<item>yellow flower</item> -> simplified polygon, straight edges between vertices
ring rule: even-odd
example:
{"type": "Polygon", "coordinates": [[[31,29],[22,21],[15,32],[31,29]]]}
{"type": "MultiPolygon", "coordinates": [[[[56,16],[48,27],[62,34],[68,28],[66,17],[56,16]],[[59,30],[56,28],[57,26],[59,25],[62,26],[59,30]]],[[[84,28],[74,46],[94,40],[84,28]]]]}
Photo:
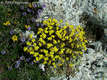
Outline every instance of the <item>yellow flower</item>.
{"type": "Polygon", "coordinates": [[[70,55],[72,52],[72,50],[69,50],[70,55]]]}
{"type": "Polygon", "coordinates": [[[64,63],[65,62],[64,59],[61,59],[61,62],[64,63]]]}
{"type": "Polygon", "coordinates": [[[59,30],[59,27],[57,25],[56,30],[59,30]]]}
{"type": "Polygon", "coordinates": [[[67,56],[66,58],[67,62],[69,59],[67,56]]]}
{"type": "Polygon", "coordinates": [[[44,56],[41,54],[39,54],[40,59],[42,59],[44,56]]]}
{"type": "Polygon", "coordinates": [[[46,54],[48,54],[48,50],[44,49],[43,52],[46,54]]]}
{"type": "Polygon", "coordinates": [[[33,48],[31,47],[28,48],[30,49],[28,50],[33,51],[33,48]]]}
{"type": "Polygon", "coordinates": [[[49,53],[52,55],[55,53],[52,51],[49,53]]]}
{"type": "Polygon", "coordinates": [[[49,43],[47,43],[47,48],[49,48],[53,46],[53,44],[49,43]]]}
{"type": "Polygon", "coordinates": [[[50,65],[51,64],[51,60],[49,60],[48,64],[50,65]]]}
{"type": "Polygon", "coordinates": [[[72,38],[69,38],[69,43],[71,43],[73,41],[72,38]]]}
{"type": "Polygon", "coordinates": [[[6,21],[6,22],[2,24],[6,26],[10,25],[10,21],[6,21]]]}
{"type": "Polygon", "coordinates": [[[31,25],[25,25],[25,27],[27,30],[30,26],[31,25]]]}
{"type": "Polygon", "coordinates": [[[63,65],[61,63],[57,65],[59,66],[59,67],[63,65]]]}
{"type": "Polygon", "coordinates": [[[33,46],[36,46],[38,44],[34,43],[33,42],[33,46]]]}
{"type": "Polygon", "coordinates": [[[57,52],[58,50],[58,48],[56,46],[53,48],[54,52],[57,52]]]}
{"type": "Polygon", "coordinates": [[[51,53],[50,56],[52,59],[54,57],[51,53]]]}
{"type": "Polygon", "coordinates": [[[37,53],[36,51],[33,56],[35,57],[39,55],[38,51],[37,53]]]}
{"type": "Polygon", "coordinates": [[[73,56],[73,59],[76,59],[76,56],[73,56]]]}
{"type": "Polygon", "coordinates": [[[46,38],[46,34],[44,32],[42,35],[43,40],[44,39],[46,38]]]}
{"type": "Polygon", "coordinates": [[[80,52],[81,56],[83,53],[84,52],[80,52]]]}
{"type": "Polygon", "coordinates": [[[55,58],[58,59],[59,57],[59,55],[56,55],[55,58]]]}
{"type": "Polygon", "coordinates": [[[58,43],[60,43],[60,40],[58,40],[58,43]]]}
{"type": "Polygon", "coordinates": [[[52,58],[53,61],[55,61],[55,58],[52,58]]]}
{"type": "Polygon", "coordinates": [[[39,41],[42,42],[44,40],[41,38],[39,38],[39,41]]]}
{"type": "Polygon", "coordinates": [[[12,38],[13,41],[17,41],[18,40],[16,35],[13,35],[12,38]]]}
{"type": "Polygon", "coordinates": [[[31,51],[30,54],[34,54],[34,51],[31,51]]]}
{"type": "Polygon", "coordinates": [[[46,20],[44,20],[43,23],[45,25],[49,22],[46,20]]]}
{"type": "Polygon", "coordinates": [[[44,41],[41,37],[39,40],[42,44],[43,43],[44,46],[46,44],[45,39],[44,41]]]}
{"type": "Polygon", "coordinates": [[[56,22],[56,26],[59,26],[61,24],[57,23],[56,22]]]}
{"type": "Polygon", "coordinates": [[[33,60],[34,64],[36,61],[37,60],[33,60]]]}
{"type": "Polygon", "coordinates": [[[40,52],[43,52],[44,50],[45,49],[40,49],[40,52]]]}
{"type": "Polygon", "coordinates": [[[87,43],[87,40],[84,40],[85,43],[87,43]]]}
{"type": "Polygon", "coordinates": [[[66,50],[66,53],[69,53],[70,51],[70,49],[68,47],[66,50]]]}
{"type": "Polygon", "coordinates": [[[26,45],[30,46],[31,44],[32,43],[28,41],[27,40],[26,45]]]}
{"type": "Polygon", "coordinates": [[[45,56],[49,57],[50,55],[49,54],[45,54],[45,56]]]}
{"type": "Polygon", "coordinates": [[[68,26],[72,29],[75,27],[72,25],[68,26]]]}
{"type": "Polygon", "coordinates": [[[76,47],[79,48],[80,47],[77,43],[76,47]]]}
{"type": "Polygon", "coordinates": [[[68,22],[64,23],[68,26],[69,26],[69,23],[68,22]]]}
{"type": "Polygon", "coordinates": [[[33,37],[33,33],[31,33],[30,35],[29,33],[29,38],[32,39],[33,37]]]}
{"type": "Polygon", "coordinates": [[[38,50],[40,48],[38,46],[34,46],[34,50],[38,50]]]}
{"type": "Polygon", "coordinates": [[[35,42],[35,39],[33,37],[32,42],[35,42]]]}
{"type": "Polygon", "coordinates": [[[48,31],[48,26],[43,29],[44,31],[48,31]]]}
{"type": "Polygon", "coordinates": [[[68,32],[64,30],[63,35],[64,38],[65,36],[67,33],[68,32]]]}
{"type": "Polygon", "coordinates": [[[68,27],[66,26],[64,26],[63,29],[64,30],[68,27]]]}
{"type": "Polygon", "coordinates": [[[69,64],[70,67],[73,67],[73,64],[69,64]]]}
{"type": "Polygon", "coordinates": [[[59,51],[59,54],[63,54],[64,52],[63,51],[59,51]]]}
{"type": "Polygon", "coordinates": [[[48,33],[48,31],[46,30],[43,31],[46,33],[48,33]]]}
{"type": "Polygon", "coordinates": [[[57,44],[57,42],[54,38],[53,40],[53,44],[57,44]]]}
{"type": "Polygon", "coordinates": [[[48,59],[48,57],[45,57],[44,60],[47,61],[48,59]]]}
{"type": "Polygon", "coordinates": [[[24,52],[27,51],[28,47],[24,47],[24,52]]]}
{"type": "Polygon", "coordinates": [[[39,42],[38,44],[41,48],[42,45],[43,44],[39,42]]]}
{"type": "Polygon", "coordinates": [[[49,32],[49,36],[50,35],[54,33],[54,30],[50,30],[49,32]]]}
{"type": "Polygon", "coordinates": [[[53,62],[52,64],[54,67],[55,63],[55,62],[53,62]]]}
{"type": "Polygon", "coordinates": [[[27,51],[29,54],[31,52],[28,48],[27,51]]]}
{"type": "Polygon", "coordinates": [[[72,49],[74,47],[74,43],[71,43],[72,49]]]}
{"type": "Polygon", "coordinates": [[[52,26],[48,26],[49,29],[51,30],[53,27],[52,26]]]}
{"type": "Polygon", "coordinates": [[[50,25],[52,26],[56,23],[53,22],[51,22],[50,25]]]}
{"type": "Polygon", "coordinates": [[[61,23],[64,21],[61,19],[60,22],[61,23]]]}
{"type": "Polygon", "coordinates": [[[52,40],[52,37],[48,37],[48,40],[52,40]]]}
{"type": "Polygon", "coordinates": [[[65,48],[63,48],[59,50],[64,51],[65,51],[65,48]]]}
{"type": "Polygon", "coordinates": [[[65,38],[62,38],[62,41],[65,41],[65,38]]]}
{"type": "Polygon", "coordinates": [[[33,8],[32,3],[29,3],[28,6],[29,8],[33,8]]]}
{"type": "Polygon", "coordinates": [[[62,43],[60,47],[63,48],[65,45],[65,43],[62,43]]]}
{"type": "Polygon", "coordinates": [[[43,64],[47,64],[47,61],[44,61],[43,64]]]}
{"type": "Polygon", "coordinates": [[[53,22],[57,23],[58,21],[56,19],[52,19],[53,22]]]}
{"type": "Polygon", "coordinates": [[[39,61],[39,57],[36,57],[36,61],[39,61]]]}
{"type": "Polygon", "coordinates": [[[51,22],[53,20],[50,18],[48,18],[48,21],[51,22]]]}
{"type": "Polygon", "coordinates": [[[68,40],[69,38],[69,36],[64,37],[68,40]]]}
{"type": "Polygon", "coordinates": [[[43,30],[44,29],[40,28],[37,30],[42,32],[43,30]]]}
{"type": "Polygon", "coordinates": [[[57,46],[50,48],[50,51],[57,52],[59,50],[55,47],[57,46]]]}
{"type": "Polygon", "coordinates": [[[84,48],[85,52],[87,49],[85,46],[84,48]]]}
{"type": "Polygon", "coordinates": [[[54,65],[54,68],[56,68],[56,65],[54,65]]]}
{"type": "Polygon", "coordinates": [[[56,35],[61,39],[62,39],[62,35],[58,34],[56,35]]]}
{"type": "Polygon", "coordinates": [[[51,35],[52,38],[55,38],[55,35],[51,35]]]}
{"type": "Polygon", "coordinates": [[[42,41],[43,45],[47,44],[46,43],[45,40],[42,41]]]}
{"type": "Polygon", "coordinates": [[[41,28],[39,28],[37,34],[39,34],[43,32],[43,29],[41,28]]]}

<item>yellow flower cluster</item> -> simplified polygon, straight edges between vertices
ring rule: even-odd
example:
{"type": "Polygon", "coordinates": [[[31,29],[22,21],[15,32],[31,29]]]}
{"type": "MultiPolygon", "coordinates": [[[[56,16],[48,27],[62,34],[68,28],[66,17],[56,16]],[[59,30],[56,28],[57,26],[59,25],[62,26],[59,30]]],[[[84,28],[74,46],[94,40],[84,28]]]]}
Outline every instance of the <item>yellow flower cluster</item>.
{"type": "Polygon", "coordinates": [[[82,27],[78,26],[76,28],[72,25],[69,25],[67,22],[65,26],[61,27],[59,27],[59,26],[62,21],[61,19],[59,23],[56,19],[53,19],[49,18],[48,20],[44,20],[43,23],[46,26],[42,28],[38,28],[37,34],[38,38],[32,38],[32,36],[31,34],[29,38],[32,40],[27,41],[26,44],[28,46],[24,47],[24,51],[28,53],[29,53],[35,57],[34,62],[38,62],[38,61],[43,63],[44,64],[52,65],[55,68],[59,66],[61,66],[67,61],[69,61],[71,67],[73,64],[73,60],[77,59],[77,57],[83,55],[83,50],[86,50],[86,46],[87,40],[86,41],[84,34],[85,36],[85,32],[84,32],[82,27]]]}

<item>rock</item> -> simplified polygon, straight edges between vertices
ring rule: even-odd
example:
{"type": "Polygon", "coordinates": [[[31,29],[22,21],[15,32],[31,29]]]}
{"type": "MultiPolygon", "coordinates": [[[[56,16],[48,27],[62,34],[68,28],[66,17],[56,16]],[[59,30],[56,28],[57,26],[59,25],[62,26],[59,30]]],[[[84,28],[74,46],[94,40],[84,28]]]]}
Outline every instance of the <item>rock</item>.
{"type": "Polygon", "coordinates": [[[41,71],[45,71],[45,65],[43,64],[39,64],[39,68],[43,70],[41,71]]]}
{"type": "Polygon", "coordinates": [[[107,28],[104,28],[104,33],[107,38],[107,28]]]}
{"type": "Polygon", "coordinates": [[[99,71],[101,72],[97,72],[95,76],[97,78],[102,78],[102,77],[104,73],[105,72],[99,71]]]}
{"type": "Polygon", "coordinates": [[[95,46],[93,45],[89,45],[88,48],[96,49],[95,48],[95,46]]]}
{"type": "Polygon", "coordinates": [[[99,27],[97,28],[96,29],[96,39],[97,41],[102,39],[104,35],[104,30],[99,27]]]}
{"type": "Polygon", "coordinates": [[[87,48],[89,54],[90,53],[94,53],[95,51],[95,50],[91,48],[87,48]]]}
{"type": "Polygon", "coordinates": [[[107,63],[107,57],[104,57],[103,61],[106,63],[107,63]]]}
{"type": "MultiPolygon", "coordinates": [[[[46,9],[44,9],[43,15],[50,15],[52,17],[56,17],[58,19],[64,19],[65,21],[66,23],[66,21],[72,24],[76,25],[80,24],[83,25],[85,24],[81,24],[81,20],[82,21],[80,18],[81,16],[84,12],[93,17],[90,18],[93,23],[98,24],[104,26],[106,26],[107,24],[107,0],[102,0],[104,1],[100,0],[80,0],[82,1],[74,0],[39,0],[40,3],[45,3],[47,5],[46,9]]],[[[84,18],[86,19],[89,17],[84,18]]]]}
{"type": "Polygon", "coordinates": [[[102,52],[102,42],[101,41],[97,41],[92,43],[89,45],[94,45],[95,46],[95,50],[100,52],[101,50],[102,52]]]}

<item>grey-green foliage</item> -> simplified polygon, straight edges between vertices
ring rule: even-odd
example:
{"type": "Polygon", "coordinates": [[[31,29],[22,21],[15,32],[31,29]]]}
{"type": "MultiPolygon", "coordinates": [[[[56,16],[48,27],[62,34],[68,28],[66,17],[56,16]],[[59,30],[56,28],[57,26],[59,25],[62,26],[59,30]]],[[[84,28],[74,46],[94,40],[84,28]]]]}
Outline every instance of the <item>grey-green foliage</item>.
{"type": "Polygon", "coordinates": [[[0,5],[0,16],[5,16],[7,14],[7,10],[5,6],[4,5],[0,5]]]}
{"type": "Polygon", "coordinates": [[[13,69],[9,71],[10,70],[7,70],[1,74],[0,75],[0,80],[4,80],[2,79],[7,78],[10,80],[49,80],[49,77],[45,74],[46,73],[41,71],[43,70],[38,69],[40,68],[36,66],[38,65],[34,65],[24,64],[26,65],[22,68],[17,69],[13,68],[13,69]]]}

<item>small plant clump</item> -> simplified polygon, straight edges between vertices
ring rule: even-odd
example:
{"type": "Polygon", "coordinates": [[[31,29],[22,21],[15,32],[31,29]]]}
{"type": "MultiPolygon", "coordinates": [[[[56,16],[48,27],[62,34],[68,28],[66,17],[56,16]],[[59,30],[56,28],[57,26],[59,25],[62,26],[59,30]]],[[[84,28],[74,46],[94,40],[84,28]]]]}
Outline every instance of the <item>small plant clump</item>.
{"type": "Polygon", "coordinates": [[[38,36],[35,38],[34,39],[33,34],[31,34],[29,35],[29,39],[30,40],[26,41],[26,46],[24,48],[24,52],[26,52],[28,54],[32,55],[34,57],[33,62],[37,63],[41,63],[49,66],[53,66],[55,68],[65,65],[67,63],[69,63],[69,66],[73,67],[72,66],[74,63],[75,65],[75,60],[79,59],[83,55],[83,51],[87,50],[86,49],[86,45],[87,41],[84,35],[85,35],[85,33],[82,27],[79,26],[81,25],[74,27],[73,25],[69,25],[68,23],[64,26],[61,27],[60,25],[61,23],[60,24],[61,20],[59,23],[56,19],[49,18],[48,20],[45,20],[41,23],[43,23],[43,26],[39,28],[38,29],[36,33],[34,33],[38,36]]]}

